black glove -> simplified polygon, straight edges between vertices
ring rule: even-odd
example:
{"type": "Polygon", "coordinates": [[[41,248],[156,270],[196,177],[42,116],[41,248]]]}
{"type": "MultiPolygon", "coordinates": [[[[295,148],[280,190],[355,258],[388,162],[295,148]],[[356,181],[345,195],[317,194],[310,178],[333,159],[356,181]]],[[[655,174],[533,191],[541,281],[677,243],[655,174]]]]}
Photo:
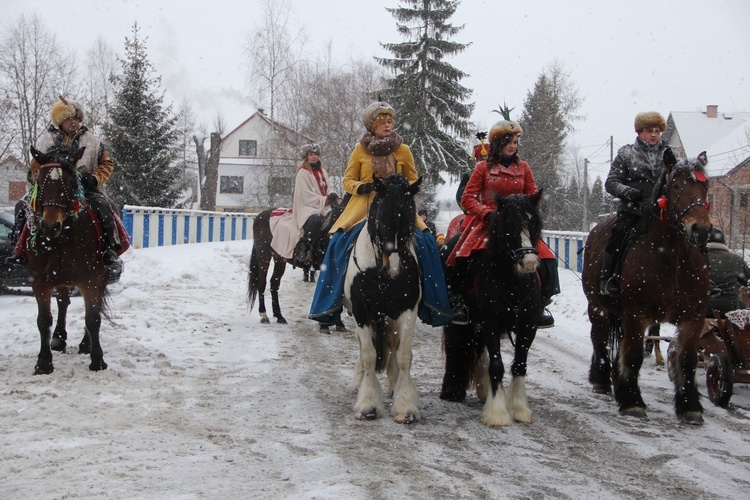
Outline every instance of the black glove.
{"type": "Polygon", "coordinates": [[[492,216],[493,212],[491,211],[484,216],[484,220],[485,222],[489,222],[489,220],[492,216]]]}
{"type": "Polygon", "coordinates": [[[326,204],[329,205],[334,205],[338,204],[339,198],[339,196],[334,192],[328,194],[326,204]]]}
{"type": "Polygon", "coordinates": [[[643,197],[642,191],[635,188],[630,188],[624,193],[623,197],[628,201],[636,203],[641,201],[643,197]]]}
{"type": "Polygon", "coordinates": [[[98,186],[98,182],[96,178],[92,175],[88,174],[83,174],[81,177],[81,183],[85,189],[96,189],[98,186]]]}
{"type": "Polygon", "coordinates": [[[357,194],[368,194],[374,190],[374,185],[371,183],[367,183],[360,185],[357,189],[357,194]]]}

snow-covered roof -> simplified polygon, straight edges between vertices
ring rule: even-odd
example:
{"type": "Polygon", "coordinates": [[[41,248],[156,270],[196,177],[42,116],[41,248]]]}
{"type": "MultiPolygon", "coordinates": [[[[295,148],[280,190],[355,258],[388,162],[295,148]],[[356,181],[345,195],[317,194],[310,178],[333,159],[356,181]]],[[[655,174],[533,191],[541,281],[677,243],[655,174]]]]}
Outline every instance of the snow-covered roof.
{"type": "Polygon", "coordinates": [[[709,161],[707,168],[709,176],[713,177],[727,174],[731,170],[750,157],[750,112],[718,112],[715,118],[709,116],[707,112],[694,112],[672,111],[670,115],[687,157],[693,158],[703,151],[707,152],[709,161]]]}

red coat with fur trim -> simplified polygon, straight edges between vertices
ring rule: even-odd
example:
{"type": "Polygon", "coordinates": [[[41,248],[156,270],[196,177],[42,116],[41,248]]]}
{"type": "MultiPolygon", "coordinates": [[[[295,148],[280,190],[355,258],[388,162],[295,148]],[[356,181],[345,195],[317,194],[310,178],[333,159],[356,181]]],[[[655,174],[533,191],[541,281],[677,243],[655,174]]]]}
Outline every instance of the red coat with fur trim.
{"type": "MultiPolygon", "coordinates": [[[[512,194],[523,194],[532,195],[538,191],[530,168],[527,162],[520,160],[507,167],[497,164],[490,167],[485,160],[478,163],[467,184],[462,197],[461,203],[463,207],[472,217],[467,219],[463,233],[447,260],[448,265],[454,265],[457,257],[469,257],[474,251],[486,248],[487,244],[487,224],[484,219],[486,215],[497,208],[494,198],[495,191],[502,196],[508,196],[512,194]]],[[[537,246],[540,258],[554,258],[553,252],[540,240],[537,246]]]]}

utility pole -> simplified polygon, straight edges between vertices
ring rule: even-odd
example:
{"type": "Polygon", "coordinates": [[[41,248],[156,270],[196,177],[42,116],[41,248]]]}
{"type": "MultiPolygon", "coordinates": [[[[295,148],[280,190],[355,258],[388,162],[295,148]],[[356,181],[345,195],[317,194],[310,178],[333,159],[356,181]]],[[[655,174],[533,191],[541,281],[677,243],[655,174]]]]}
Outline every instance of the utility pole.
{"type": "Polygon", "coordinates": [[[583,218],[581,231],[587,232],[589,227],[589,199],[588,176],[588,168],[589,160],[584,158],[583,181],[583,218]]]}

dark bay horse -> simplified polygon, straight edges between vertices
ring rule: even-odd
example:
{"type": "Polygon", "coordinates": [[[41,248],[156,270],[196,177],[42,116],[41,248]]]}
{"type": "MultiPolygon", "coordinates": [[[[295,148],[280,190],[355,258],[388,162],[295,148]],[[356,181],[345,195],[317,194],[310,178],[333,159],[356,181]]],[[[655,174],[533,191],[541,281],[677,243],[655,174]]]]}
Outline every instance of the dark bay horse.
{"type": "Polygon", "coordinates": [[[95,371],[106,369],[99,335],[102,316],[106,314],[109,268],[103,263],[99,231],[94,215],[84,202],[83,191],[75,165],[84,152],[84,147],[72,153],[63,148],[43,154],[31,146],[31,154],[41,166],[32,191],[31,212],[27,222],[31,231],[27,254],[31,284],[38,306],[37,324],[41,339],[41,346],[34,374],[48,374],[53,372],[52,350],[65,352],[67,333],[65,329],[66,315],[72,288],[77,287],[83,297],[85,308],[85,335],[79,346],[79,353],[90,354],[91,362],[88,369],[95,371]],[[51,339],[52,316],[50,302],[54,290],[58,306],[58,317],[53,339],[51,339]]]}
{"type": "Polygon", "coordinates": [[[621,268],[621,299],[600,295],[600,267],[613,218],[602,221],[590,232],[584,252],[583,288],[587,299],[593,349],[589,378],[595,392],[610,393],[614,383],[614,395],[620,414],[641,417],[646,417],[646,407],[637,381],[644,356],[644,332],[656,323],[672,323],[676,328],[678,341],[674,401],[676,414],[681,421],[693,424],[703,423],[702,409],[696,384],[697,346],[703,327],[709,286],[708,272],[699,247],[707,242],[712,227],[709,215],[708,184],[704,168],[707,160],[704,152],[696,160],[665,160],[666,168],[653,190],[655,197],[643,217],[641,232],[625,256],[621,268]]]}
{"type": "Polygon", "coordinates": [[[445,371],[440,398],[451,401],[463,401],[469,388],[475,383],[478,398],[485,402],[480,421],[489,426],[508,426],[515,422],[530,423],[532,416],[526,397],[525,382],[528,352],[536,335],[538,315],[542,309],[540,283],[536,272],[539,264],[536,246],[541,236],[542,224],[539,207],[542,197],[542,190],[534,195],[495,196],[497,208],[489,220],[488,245],[472,262],[468,290],[463,291],[470,313],[470,323],[466,325],[449,325],[444,327],[445,371]],[[507,395],[502,384],[504,369],[500,348],[501,337],[508,335],[515,350],[511,370],[512,378],[507,395]]]}
{"type": "Polygon", "coordinates": [[[373,178],[376,194],[369,209],[366,225],[357,237],[348,264],[344,285],[344,305],[351,311],[356,323],[355,335],[359,345],[359,355],[356,361],[352,386],[358,394],[354,409],[358,420],[371,420],[384,413],[383,393],[375,372],[386,370],[388,382],[388,394],[393,397],[392,412],[395,422],[410,424],[420,418],[418,395],[410,374],[412,359],[412,337],[418,316],[418,305],[422,294],[418,262],[414,248],[413,237],[416,221],[415,195],[419,192],[421,178],[412,184],[401,174],[391,174],[382,183],[377,177],[373,178]]]}
{"type": "Polygon", "coordinates": [[[333,206],[327,216],[313,215],[308,218],[303,227],[305,234],[311,235],[310,241],[299,241],[306,244],[307,248],[301,260],[291,259],[286,259],[273,250],[271,243],[273,237],[269,223],[272,212],[277,209],[270,209],[260,213],[255,219],[253,226],[253,242],[248,277],[248,300],[251,311],[257,298],[258,310],[262,324],[269,324],[270,320],[267,315],[264,296],[266,288],[268,272],[272,261],[274,265],[270,282],[271,290],[272,312],[278,323],[283,324],[287,323],[281,312],[279,298],[279,287],[288,263],[308,269],[318,270],[324,256],[329,240],[328,232],[345,207],[342,203],[333,206]]]}

